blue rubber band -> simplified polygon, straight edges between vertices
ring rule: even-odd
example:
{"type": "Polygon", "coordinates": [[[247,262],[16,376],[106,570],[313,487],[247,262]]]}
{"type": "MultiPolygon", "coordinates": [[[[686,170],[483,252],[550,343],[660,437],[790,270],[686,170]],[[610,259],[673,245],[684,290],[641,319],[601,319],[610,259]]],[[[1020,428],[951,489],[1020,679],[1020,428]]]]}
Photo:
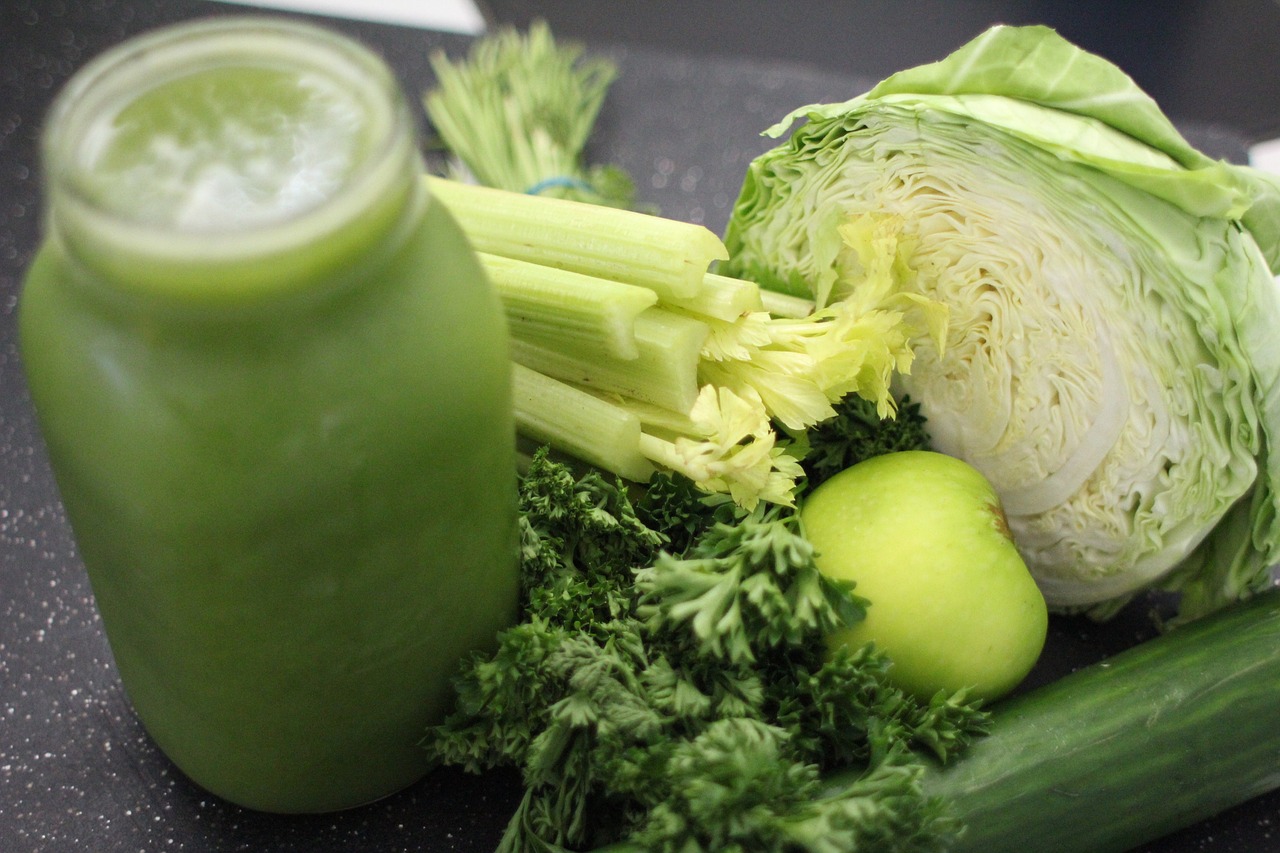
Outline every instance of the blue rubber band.
{"type": "Polygon", "coordinates": [[[568,188],[581,190],[587,192],[594,192],[593,188],[586,181],[568,176],[558,176],[542,180],[527,189],[524,194],[538,195],[551,188],[568,188]]]}

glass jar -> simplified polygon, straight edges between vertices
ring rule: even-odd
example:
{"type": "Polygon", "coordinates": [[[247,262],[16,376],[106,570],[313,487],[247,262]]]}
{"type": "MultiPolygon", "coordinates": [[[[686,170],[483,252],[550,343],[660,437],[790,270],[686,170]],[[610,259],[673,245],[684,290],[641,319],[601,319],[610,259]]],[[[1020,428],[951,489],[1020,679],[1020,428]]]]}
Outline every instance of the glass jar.
{"type": "Polygon", "coordinates": [[[325,812],[374,800],[414,782],[428,770],[418,741],[451,703],[450,680],[467,653],[490,647],[517,607],[514,440],[505,327],[499,304],[458,226],[426,190],[411,116],[388,68],[367,49],[323,29],[266,18],[235,17],[178,25],[127,42],[85,66],[59,95],[44,133],[46,237],[27,275],[20,303],[20,353],[53,469],[125,690],[154,741],[195,783],[249,808],[283,812],[325,812]]]}

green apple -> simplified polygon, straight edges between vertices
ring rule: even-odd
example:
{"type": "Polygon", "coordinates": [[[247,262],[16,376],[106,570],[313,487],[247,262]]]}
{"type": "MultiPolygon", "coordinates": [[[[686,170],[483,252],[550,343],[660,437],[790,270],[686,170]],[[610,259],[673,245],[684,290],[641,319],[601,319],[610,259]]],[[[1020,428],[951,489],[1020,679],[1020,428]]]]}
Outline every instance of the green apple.
{"type": "Polygon", "coordinates": [[[831,644],[858,647],[872,641],[891,658],[890,680],[923,700],[940,690],[968,689],[970,696],[991,700],[1008,692],[1027,675],[1042,651],[1047,629],[1047,606],[1012,539],[996,492],[981,473],[960,459],[929,451],[905,451],[872,458],[837,474],[814,490],[800,509],[805,532],[815,549],[818,568],[831,577],[855,581],[855,592],[870,601],[867,619],[828,638],[831,644]]]}

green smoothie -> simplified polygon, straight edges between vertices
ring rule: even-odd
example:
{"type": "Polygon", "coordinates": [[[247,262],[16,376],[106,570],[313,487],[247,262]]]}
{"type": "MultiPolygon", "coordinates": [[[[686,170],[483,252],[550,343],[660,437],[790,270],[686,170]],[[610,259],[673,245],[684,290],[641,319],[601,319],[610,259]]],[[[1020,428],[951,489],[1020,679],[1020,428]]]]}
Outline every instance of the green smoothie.
{"type": "Polygon", "coordinates": [[[386,68],[360,47],[320,31],[292,24],[234,19],[164,30],[123,46],[85,69],[60,97],[45,134],[48,234],[27,276],[20,307],[21,354],[51,461],[125,689],[153,739],[195,783],[255,810],[310,813],[359,805],[410,785],[428,769],[416,742],[452,701],[449,679],[468,652],[489,647],[516,607],[514,452],[505,330],[499,305],[457,226],[424,189],[410,118],[386,68]]]}

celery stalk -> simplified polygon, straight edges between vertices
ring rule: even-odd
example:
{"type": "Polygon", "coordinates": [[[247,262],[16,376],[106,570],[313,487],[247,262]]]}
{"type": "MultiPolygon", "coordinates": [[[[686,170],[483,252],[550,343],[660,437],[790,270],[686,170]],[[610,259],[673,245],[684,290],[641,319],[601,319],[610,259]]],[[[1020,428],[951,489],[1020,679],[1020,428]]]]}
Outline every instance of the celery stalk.
{"type": "Polygon", "coordinates": [[[802,319],[813,313],[815,306],[813,300],[782,293],[777,291],[761,289],[760,293],[763,309],[773,316],[791,319],[802,319]]]}
{"type": "Polygon", "coordinates": [[[622,395],[681,413],[687,413],[696,399],[698,392],[698,370],[701,349],[709,331],[705,323],[657,308],[650,308],[639,314],[633,328],[638,354],[635,359],[620,359],[592,347],[581,347],[560,341],[550,344],[525,340],[516,335],[511,342],[512,359],[518,363],[551,377],[622,395]]]}
{"type": "Polygon", "coordinates": [[[687,298],[667,298],[662,300],[663,305],[729,322],[735,321],[745,313],[764,310],[761,289],[752,282],[707,272],[697,295],[687,298]]]}
{"type": "Polygon", "coordinates": [[[579,459],[636,482],[648,482],[655,468],[640,452],[641,424],[635,415],[592,394],[514,363],[512,367],[514,415],[518,431],[526,437],[552,446],[579,459]]]}
{"type": "Polygon", "coordinates": [[[639,354],[634,329],[637,316],[657,302],[657,296],[648,289],[500,256],[481,253],[479,257],[501,301],[513,336],[557,347],[585,344],[592,345],[616,359],[636,359],[639,354]]]}
{"type": "Polygon", "coordinates": [[[562,199],[554,199],[483,187],[429,176],[425,178],[430,192],[447,207],[478,251],[495,254],[650,288],[661,298],[687,299],[698,296],[711,263],[728,258],[721,240],[705,227],[637,212],[562,199]]]}
{"type": "MultiPolygon", "coordinates": [[[[677,411],[633,398],[624,398],[617,401],[617,405],[637,417],[646,436],[671,441],[681,436],[698,436],[699,428],[690,417],[687,410],[677,411]]],[[[642,451],[650,458],[656,461],[660,458],[644,450],[646,439],[642,439],[642,451]]]]}

